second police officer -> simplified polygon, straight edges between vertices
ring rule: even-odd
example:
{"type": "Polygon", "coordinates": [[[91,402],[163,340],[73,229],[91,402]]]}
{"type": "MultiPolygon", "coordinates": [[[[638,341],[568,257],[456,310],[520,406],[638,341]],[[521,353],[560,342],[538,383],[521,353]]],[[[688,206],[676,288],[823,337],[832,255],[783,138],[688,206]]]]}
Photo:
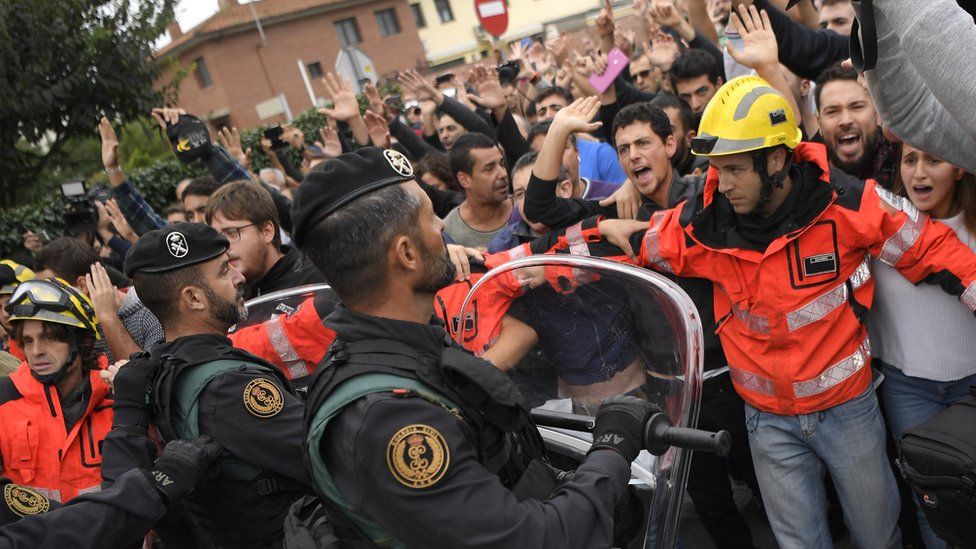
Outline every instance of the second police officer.
{"type": "Polygon", "coordinates": [[[430,200],[414,180],[409,161],[396,151],[366,147],[327,162],[322,169],[307,176],[294,203],[294,240],[322,272],[342,301],[326,322],[338,336],[311,386],[306,417],[308,458],[315,487],[340,538],[400,547],[610,547],[614,536],[614,508],[626,495],[631,461],[637,456],[651,405],[633,398],[606,404],[597,415],[593,447],[571,481],[559,485],[542,457],[542,441],[515,386],[502,372],[452,345],[440,323],[433,322],[433,294],[452,280],[454,272],[442,238],[443,222],[435,215],[430,200]]]}
{"type": "MultiPolygon", "coordinates": [[[[145,429],[147,420],[157,427],[164,441],[208,435],[226,451],[218,461],[218,476],[183,500],[184,506],[218,547],[280,547],[283,521],[292,502],[310,491],[302,457],[302,418],[305,408],[282,373],[267,362],[233,346],[226,335],[228,329],[247,315],[242,295],[244,277],[229,263],[227,239],[206,224],[180,223],[147,233],[135,244],[126,261],[126,275],[131,277],[140,298],[161,323],[167,340],[120,369],[115,381],[117,411],[113,435],[145,429]],[[148,387],[151,399],[148,415],[139,408],[148,387]]],[[[138,459],[130,466],[146,466],[146,458],[138,459]]],[[[125,455],[144,456],[139,447],[125,455]]],[[[119,439],[109,438],[115,451],[119,439]]],[[[138,435],[121,440],[138,440],[138,435]]]]}

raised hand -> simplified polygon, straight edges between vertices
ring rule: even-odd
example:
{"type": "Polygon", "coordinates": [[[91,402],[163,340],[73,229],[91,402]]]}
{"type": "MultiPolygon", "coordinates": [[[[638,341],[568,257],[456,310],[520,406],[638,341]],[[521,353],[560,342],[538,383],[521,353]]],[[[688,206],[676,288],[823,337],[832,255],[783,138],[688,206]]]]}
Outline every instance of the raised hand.
{"type": "Polygon", "coordinates": [[[122,213],[115,199],[107,199],[104,205],[105,210],[108,215],[113,226],[121,237],[130,242],[135,243],[139,237],[132,228],[122,213]]]}
{"type": "Polygon", "coordinates": [[[664,27],[676,28],[686,21],[684,19],[672,1],[667,0],[655,0],[653,7],[648,12],[652,18],[659,26],[664,27]]]}
{"type": "Polygon", "coordinates": [[[415,71],[411,70],[401,72],[398,76],[398,80],[402,86],[412,93],[420,102],[429,101],[433,101],[436,105],[440,105],[443,101],[444,96],[437,88],[426,79],[422,77],[415,71]]]}
{"type": "Polygon", "coordinates": [[[323,153],[330,158],[338,157],[342,152],[342,148],[338,133],[334,128],[327,126],[319,129],[319,133],[322,139],[322,144],[321,148],[323,153]]]}
{"type": "Polygon", "coordinates": [[[732,12],[730,20],[735,25],[742,38],[743,47],[740,51],[730,41],[726,43],[727,50],[734,60],[739,64],[755,70],[773,65],[778,64],[778,44],[766,12],[757,10],[754,6],[739,5],[739,13],[732,12]]]}
{"type": "Polygon", "coordinates": [[[250,155],[243,150],[242,142],[240,134],[236,127],[230,128],[225,126],[217,132],[216,139],[217,143],[225,149],[238,161],[245,170],[249,168],[250,164],[250,155]]]}
{"type": "Polygon", "coordinates": [[[479,64],[475,66],[468,78],[469,83],[473,85],[478,91],[478,95],[472,94],[467,94],[468,99],[485,109],[492,110],[506,108],[506,103],[505,96],[500,84],[496,71],[479,64]]]}
{"type": "Polygon", "coordinates": [[[546,49],[552,54],[555,59],[557,64],[561,66],[566,64],[569,58],[569,54],[570,50],[568,38],[564,36],[561,36],[551,39],[546,42],[546,49]]]}
{"type": "Polygon", "coordinates": [[[604,40],[608,39],[612,40],[615,28],[612,5],[611,0],[604,0],[604,5],[595,21],[597,36],[604,40]]]}
{"type": "Polygon", "coordinates": [[[654,36],[652,40],[652,47],[647,56],[650,62],[665,72],[669,70],[674,61],[679,54],[679,48],[673,37],[669,34],[659,31],[654,36]]]}
{"type": "Polygon", "coordinates": [[[348,122],[353,119],[360,116],[359,106],[350,84],[343,77],[338,77],[332,73],[327,73],[322,80],[328,97],[333,104],[333,108],[319,108],[318,112],[340,121],[348,122]]]}
{"type": "Polygon", "coordinates": [[[550,130],[552,132],[564,132],[568,134],[579,132],[590,132],[594,131],[602,126],[602,122],[591,122],[600,110],[600,102],[598,97],[590,96],[576,100],[568,106],[560,110],[553,121],[550,130]]]}
{"type": "Polygon", "coordinates": [[[381,148],[389,148],[391,144],[391,140],[387,120],[382,116],[375,113],[371,110],[367,110],[364,116],[364,120],[372,145],[381,148]]]}
{"type": "Polygon", "coordinates": [[[102,159],[103,165],[106,170],[115,170],[119,168],[119,142],[116,133],[114,129],[106,117],[101,117],[98,128],[102,144],[102,159]]]}
{"type": "Polygon", "coordinates": [[[90,268],[90,273],[85,275],[85,279],[88,290],[88,294],[91,299],[93,308],[97,316],[104,318],[116,315],[118,310],[121,305],[123,300],[121,295],[115,286],[113,286],[106,270],[101,264],[96,262],[90,268]]]}
{"type": "Polygon", "coordinates": [[[181,108],[176,108],[158,107],[152,109],[151,114],[165,133],[168,124],[174,125],[178,123],[179,117],[182,114],[186,114],[185,110],[181,108]]]}

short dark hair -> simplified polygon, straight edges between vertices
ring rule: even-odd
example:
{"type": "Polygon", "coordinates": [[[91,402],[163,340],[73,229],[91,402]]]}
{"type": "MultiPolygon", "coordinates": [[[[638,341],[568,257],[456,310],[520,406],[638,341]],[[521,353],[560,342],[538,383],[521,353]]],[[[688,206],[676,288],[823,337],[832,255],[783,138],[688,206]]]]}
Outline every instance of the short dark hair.
{"type": "Polygon", "coordinates": [[[534,166],[537,161],[539,152],[534,151],[530,151],[519,158],[516,162],[511,172],[513,176],[517,173],[527,168],[534,166]]]}
{"type": "Polygon", "coordinates": [[[698,130],[694,126],[694,113],[690,105],[678,96],[671,93],[661,93],[650,101],[650,105],[663,110],[667,108],[672,108],[677,110],[681,121],[685,131],[694,130],[698,130]]]}
{"type": "Polygon", "coordinates": [[[246,220],[260,229],[268,222],[273,223],[274,233],[273,245],[277,246],[281,245],[280,232],[280,224],[277,210],[273,199],[270,193],[260,185],[248,180],[242,180],[225,184],[210,196],[206,207],[205,216],[206,222],[210,224],[215,214],[219,212],[226,218],[238,220],[246,220]]]}
{"type": "Polygon", "coordinates": [[[132,275],[133,285],[140,300],[146,307],[158,319],[165,330],[173,328],[175,322],[179,320],[179,306],[180,292],[189,285],[200,286],[204,277],[201,268],[202,264],[196,264],[188,267],[160,273],[151,273],[143,271],[138,271],[132,275]]]}
{"type": "Polygon", "coordinates": [[[410,235],[419,241],[418,222],[421,204],[417,197],[399,185],[391,185],[357,198],[328,216],[313,226],[305,240],[303,251],[321,273],[341,299],[348,302],[355,302],[383,287],[386,283],[388,275],[386,259],[388,249],[394,238],[403,234],[410,235]]]}
{"type": "Polygon", "coordinates": [[[641,122],[648,123],[654,133],[658,135],[662,142],[666,141],[667,137],[673,134],[673,129],[666,113],[660,108],[652,105],[648,102],[640,102],[629,105],[618,112],[614,119],[611,133],[615,137],[619,129],[641,122]]]}
{"type": "Polygon", "coordinates": [[[447,186],[453,190],[458,191],[462,190],[457,182],[455,174],[451,172],[451,169],[448,155],[440,152],[430,152],[420,160],[415,171],[415,177],[420,180],[425,173],[430,173],[443,181],[447,186]]]}
{"type": "Polygon", "coordinates": [[[449,162],[451,171],[455,174],[462,173],[470,175],[474,168],[475,161],[470,152],[476,149],[489,149],[496,148],[496,143],[490,138],[483,134],[475,132],[470,132],[459,137],[449,152],[449,162]]]}
{"type": "Polygon", "coordinates": [[[565,88],[560,86],[552,86],[539,92],[534,102],[537,104],[554,95],[558,95],[564,99],[569,104],[573,102],[574,100],[571,92],[565,88]]]}
{"type": "Polygon", "coordinates": [[[838,81],[852,81],[857,82],[858,74],[854,69],[848,69],[841,66],[839,62],[827,68],[819,75],[815,81],[815,104],[819,113],[821,105],[821,97],[822,91],[825,85],[831,82],[838,81]]]}
{"type": "Polygon", "coordinates": [[[44,246],[37,254],[34,259],[35,271],[51,270],[58,277],[64,279],[73,286],[78,278],[90,273],[91,266],[99,260],[98,255],[92,246],[86,244],[75,238],[69,237],[59,237],[44,246]]]}
{"type": "Polygon", "coordinates": [[[173,203],[168,205],[167,205],[163,211],[163,216],[167,217],[172,214],[177,213],[181,213],[185,214],[185,211],[181,204],[173,203]]]}
{"type": "Polygon", "coordinates": [[[680,54],[675,60],[670,69],[669,75],[673,88],[677,90],[677,82],[693,79],[705,75],[712,84],[716,84],[723,73],[716,59],[710,54],[700,49],[688,49],[680,54]]]}
{"type": "Polygon", "coordinates": [[[534,123],[530,128],[526,140],[529,145],[540,135],[544,136],[547,135],[551,127],[552,121],[550,120],[545,120],[534,123]]]}
{"type": "Polygon", "coordinates": [[[181,201],[185,199],[188,195],[210,197],[220,186],[213,176],[208,175],[195,178],[189,183],[182,194],[181,201]]]}

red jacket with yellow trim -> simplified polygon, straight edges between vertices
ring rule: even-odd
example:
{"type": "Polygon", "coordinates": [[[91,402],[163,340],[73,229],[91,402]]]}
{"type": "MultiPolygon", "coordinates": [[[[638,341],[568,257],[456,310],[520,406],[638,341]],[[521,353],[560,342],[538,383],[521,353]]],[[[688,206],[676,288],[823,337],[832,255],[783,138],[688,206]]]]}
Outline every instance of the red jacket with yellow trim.
{"type": "MultiPolygon", "coordinates": [[[[112,425],[113,401],[109,394],[109,389],[99,376],[99,370],[89,371],[91,392],[85,412],[67,433],[57,388],[53,385],[41,384],[32,375],[26,361],[8,379],[11,384],[0,389],[0,473],[14,482],[34,488],[51,499],[65,503],[82,493],[97,492],[101,485],[102,442],[112,425]]],[[[104,369],[108,360],[103,356],[99,358],[99,369],[104,369]]]]}
{"type": "Polygon", "coordinates": [[[710,168],[704,194],[671,210],[655,212],[646,231],[633,237],[639,264],[679,275],[710,279],[715,285],[716,318],[720,318],[718,332],[731,367],[733,383],[746,402],[761,410],[786,415],[811,413],[839,405],[864,393],[870,382],[870,346],[862,319],[872,303],[874,285],[870,275],[870,257],[895,267],[910,281],[938,284],[976,311],[976,256],[944,225],[931,221],[906,199],[895,196],[870,180],[865,183],[829,168],[824,146],[803,142],[795,152],[794,160],[809,178],[797,203],[797,212],[764,250],[750,248],[737,236],[734,216],[725,197],[717,192],[717,173],[710,168]]]}

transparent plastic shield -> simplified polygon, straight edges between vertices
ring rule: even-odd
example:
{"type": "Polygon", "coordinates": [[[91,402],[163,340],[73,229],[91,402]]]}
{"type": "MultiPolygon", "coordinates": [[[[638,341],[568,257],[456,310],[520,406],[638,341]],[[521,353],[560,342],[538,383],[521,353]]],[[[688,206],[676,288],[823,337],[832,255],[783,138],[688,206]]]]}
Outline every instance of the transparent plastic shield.
{"type": "Polygon", "coordinates": [[[292,288],[271,293],[250,299],[245,304],[249,314],[246,319],[231,328],[228,333],[233,333],[240,329],[262,323],[277,315],[288,315],[294,312],[300,304],[312,297],[320,296],[324,294],[331,297],[333,301],[339,301],[337,297],[327,284],[313,284],[292,288]]]}
{"type": "MultiPolygon", "coordinates": [[[[702,331],[697,311],[689,297],[673,282],[655,272],[601,259],[567,255],[544,255],[517,259],[491,270],[474,285],[464,301],[460,317],[471,329],[490,334],[488,348],[470,349],[508,371],[532,406],[557,417],[561,412],[594,416],[602,400],[619,395],[630,395],[647,400],[669,416],[676,427],[696,427],[702,380],[702,331]],[[481,313],[500,300],[511,302],[501,318],[490,318],[481,313]]],[[[673,447],[658,458],[644,452],[632,466],[633,483],[650,487],[645,547],[672,547],[675,543],[691,452],[673,447]]],[[[592,436],[587,432],[539,427],[551,453],[583,458],[592,436]]],[[[459,343],[465,345],[465,330],[458,334],[459,343]]]]}

